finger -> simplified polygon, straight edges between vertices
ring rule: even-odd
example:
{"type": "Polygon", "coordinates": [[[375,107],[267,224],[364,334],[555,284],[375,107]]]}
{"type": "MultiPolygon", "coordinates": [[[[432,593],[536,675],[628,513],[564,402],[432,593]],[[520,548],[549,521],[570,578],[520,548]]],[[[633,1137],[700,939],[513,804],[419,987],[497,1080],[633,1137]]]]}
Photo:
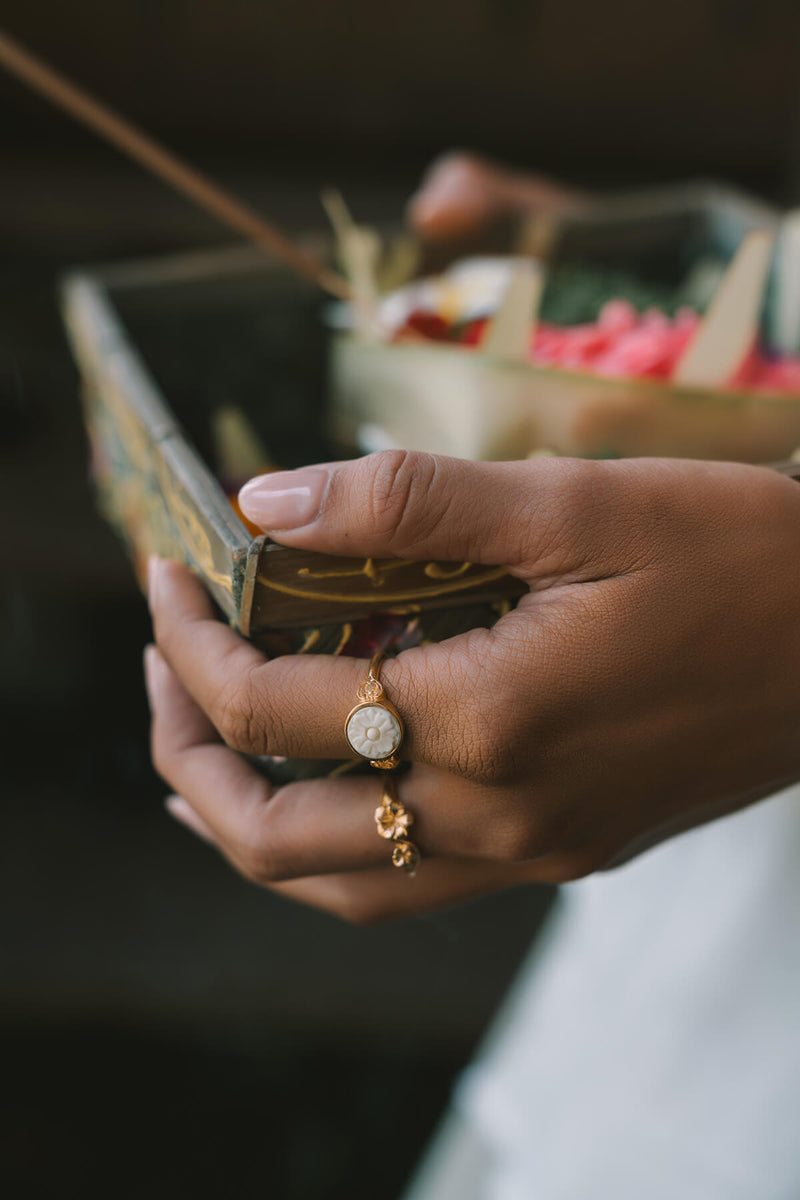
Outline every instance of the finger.
{"type": "Polygon", "coordinates": [[[588,206],[589,196],[538,175],[513,171],[472,154],[457,152],[447,154],[437,160],[426,174],[418,191],[408,204],[408,221],[425,237],[435,239],[461,236],[478,230],[493,220],[504,215],[536,210],[559,213],[577,211],[588,206]]]}
{"type": "MultiPolygon", "coordinates": [[[[253,645],[237,635],[221,621],[210,597],[196,576],[184,565],[152,555],[148,561],[148,580],[147,595],[156,642],[163,642],[167,632],[177,628],[184,621],[191,624],[193,631],[203,642],[197,646],[195,658],[201,660],[206,650],[225,661],[227,674],[232,678],[245,677],[251,670],[265,662],[266,658],[253,645]]],[[[199,669],[203,666],[199,660],[196,665],[199,669]]]]}
{"type": "Polygon", "coordinates": [[[514,849],[501,795],[430,768],[420,767],[392,784],[402,808],[389,828],[376,820],[389,781],[383,776],[309,780],[290,784],[275,791],[239,756],[220,744],[204,718],[167,664],[157,654],[151,658],[149,670],[153,700],[152,754],[158,771],[178,794],[168,802],[171,813],[217,845],[247,877],[265,883],[280,879],[363,869],[389,862],[393,846],[391,834],[410,838],[425,854],[507,858],[514,849]],[[186,722],[186,710],[196,713],[196,728],[186,722]]]}
{"type": "MultiPolygon", "coordinates": [[[[397,868],[384,866],[356,871],[305,877],[279,882],[264,882],[270,891],[356,924],[366,925],[447,907],[494,892],[532,883],[552,884],[565,882],[574,877],[561,871],[546,858],[533,862],[502,864],[477,860],[432,858],[419,865],[413,879],[397,868]]],[[[170,796],[165,803],[169,813],[188,829],[219,850],[236,870],[242,869],[182,797],[170,796]]]]}
{"type": "Polygon", "coordinates": [[[616,500],[614,463],[557,458],[505,463],[474,462],[411,451],[382,451],[354,461],[256,477],[243,487],[238,500],[247,516],[283,544],[331,554],[500,565],[526,579],[539,583],[594,568],[606,545],[610,502],[616,500]]]}
{"type": "Polygon", "coordinates": [[[376,832],[375,811],[381,799],[382,783],[376,778],[313,781],[289,785],[274,793],[268,782],[243,759],[220,742],[214,729],[158,652],[151,648],[147,656],[147,677],[153,715],[151,739],[153,760],[157,770],[178,795],[168,805],[172,815],[215,844],[247,876],[260,882],[334,870],[352,870],[386,862],[392,851],[376,832]]]}
{"type": "Polygon", "coordinates": [[[531,864],[503,865],[442,859],[433,859],[422,862],[413,878],[394,867],[363,871],[353,874],[327,875],[271,885],[271,890],[297,902],[322,910],[357,925],[367,925],[449,907],[466,900],[534,881],[531,864]]]}
{"type": "MultiPolygon", "coordinates": [[[[364,660],[326,656],[285,656],[269,661],[216,618],[209,598],[191,572],[178,564],[162,562],[154,566],[155,584],[151,590],[155,632],[161,653],[228,746],[246,753],[341,759],[352,755],[344,735],[344,723],[369,668],[364,660]]],[[[497,651],[490,630],[474,630],[465,642],[455,641],[412,649],[385,663],[381,676],[388,697],[402,715],[406,730],[401,755],[461,773],[481,762],[480,732],[486,727],[479,710],[484,702],[483,670],[497,651]],[[483,669],[476,674],[474,662],[480,661],[483,669]]]]}
{"type": "Polygon", "coordinates": [[[211,829],[197,814],[183,797],[176,795],[170,795],[165,800],[165,808],[172,817],[183,824],[203,840],[214,846],[219,845],[211,829]]]}
{"type": "Polygon", "coordinates": [[[424,236],[435,239],[461,236],[481,228],[493,218],[505,211],[499,169],[473,155],[461,153],[450,153],[437,160],[426,174],[419,189],[408,203],[408,217],[410,224],[424,236]]]}
{"type": "MultiPolygon", "coordinates": [[[[310,781],[291,785],[273,793],[268,783],[241,758],[219,742],[216,731],[154,646],[146,652],[146,677],[153,715],[152,744],[155,767],[176,791],[167,804],[172,815],[218,849],[245,877],[264,885],[284,879],[359,871],[387,861],[393,846],[392,839],[379,837],[376,814],[384,783],[383,777],[310,781]]],[[[507,820],[508,805],[502,789],[479,788],[429,768],[420,768],[396,782],[398,797],[414,823],[400,832],[421,846],[425,855],[460,854],[482,859],[496,855],[505,870],[517,866],[506,860],[520,856],[519,830],[507,820]]]]}
{"type": "Polygon", "coordinates": [[[219,735],[206,715],[197,705],[168,668],[157,647],[151,644],[145,647],[144,656],[145,683],[151,714],[155,713],[157,705],[160,712],[169,715],[170,734],[176,745],[185,746],[206,742],[219,742],[219,735]]]}
{"type": "Polygon", "coordinates": [[[215,841],[236,844],[240,838],[245,850],[260,810],[269,801],[271,790],[268,781],[256,772],[245,760],[222,743],[214,727],[186,690],[177,676],[154,647],[149,647],[146,656],[146,679],[152,714],[151,751],[156,770],[176,792],[177,816],[185,815],[183,804],[188,803],[193,812],[215,841]]]}
{"type": "Polygon", "coordinates": [[[200,582],[181,564],[159,561],[152,565],[149,593],[157,645],[188,693],[229,746],[246,753],[290,755],[300,757],[345,757],[349,751],[343,735],[343,720],[356,701],[357,688],[366,676],[366,666],[357,660],[325,656],[281,658],[272,662],[218,619],[211,601],[200,582]]]}

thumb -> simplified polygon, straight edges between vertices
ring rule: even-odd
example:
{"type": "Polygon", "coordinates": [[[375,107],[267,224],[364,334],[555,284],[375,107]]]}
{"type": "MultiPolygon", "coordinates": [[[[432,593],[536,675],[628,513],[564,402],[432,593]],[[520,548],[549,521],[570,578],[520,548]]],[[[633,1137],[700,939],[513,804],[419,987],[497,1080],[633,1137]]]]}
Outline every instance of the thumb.
{"type": "Polygon", "coordinates": [[[566,459],[502,463],[475,462],[411,451],[382,451],[357,460],[271,474],[254,478],[238,493],[242,512],[281,544],[336,555],[382,558],[391,557],[502,565],[519,575],[557,573],[575,567],[584,554],[583,546],[596,548],[598,539],[592,514],[608,506],[596,504],[596,492],[610,464],[566,459]]]}

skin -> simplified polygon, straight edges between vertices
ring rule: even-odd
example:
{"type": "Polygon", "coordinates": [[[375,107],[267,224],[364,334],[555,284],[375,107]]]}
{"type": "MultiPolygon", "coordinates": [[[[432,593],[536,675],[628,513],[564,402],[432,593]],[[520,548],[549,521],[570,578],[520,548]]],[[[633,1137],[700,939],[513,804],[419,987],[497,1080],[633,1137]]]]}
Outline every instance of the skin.
{"type": "Polygon", "coordinates": [[[472,154],[450,152],[437,159],[428,170],[417,192],[410,200],[407,213],[409,222],[424,239],[445,240],[470,234],[498,218],[527,211],[564,212],[584,208],[591,203],[589,195],[544,178],[514,171],[472,154]]]}
{"type": "MultiPolygon", "coordinates": [[[[360,922],[425,909],[524,880],[565,881],[614,865],[664,838],[760,798],[800,777],[800,705],[795,664],[800,656],[800,487],[766,468],[672,460],[628,460],[610,463],[560,459],[488,465],[407,452],[386,452],[317,470],[323,481],[318,516],[296,527],[269,530],[286,545],[333,553],[501,564],[528,584],[531,592],[493,628],[407,651],[385,665],[381,679],[408,727],[403,752],[415,765],[397,784],[401,800],[415,816],[413,835],[425,857],[413,881],[387,865],[389,845],[375,834],[373,815],[380,791],[379,777],[293,784],[274,792],[234,751],[319,758],[344,756],[342,723],[369,665],[363,660],[289,655],[270,661],[217,620],[199,583],[179,565],[154,561],[150,593],[157,647],[147,652],[147,678],[153,712],[152,752],[156,767],[181,799],[172,802],[172,814],[214,843],[246,877],[360,922]]],[[[266,477],[291,492],[299,472],[266,477]]]]}
{"type": "Polygon", "coordinates": [[[398,782],[399,797],[416,819],[410,832],[424,861],[413,879],[388,864],[392,845],[376,835],[374,817],[381,777],[307,781],[274,790],[236,752],[323,758],[346,758],[342,723],[368,670],[366,661],[318,656],[266,658],[218,620],[200,584],[183,566],[152,560],[149,592],[156,642],[145,654],[154,765],[176,794],[167,801],[171,815],[216,847],[247,879],[361,924],[421,911],[527,881],[568,881],[618,864],[670,836],[742,807],[800,779],[800,692],[795,665],[800,659],[800,486],[768,469],[742,465],[654,459],[608,462],[556,459],[511,463],[474,463],[408,452],[385,452],[354,461],[268,476],[250,483],[240,497],[244,512],[285,545],[337,554],[499,564],[526,582],[530,593],[492,628],[405,652],[385,664],[381,680],[407,725],[402,754],[414,765],[398,782]]]}

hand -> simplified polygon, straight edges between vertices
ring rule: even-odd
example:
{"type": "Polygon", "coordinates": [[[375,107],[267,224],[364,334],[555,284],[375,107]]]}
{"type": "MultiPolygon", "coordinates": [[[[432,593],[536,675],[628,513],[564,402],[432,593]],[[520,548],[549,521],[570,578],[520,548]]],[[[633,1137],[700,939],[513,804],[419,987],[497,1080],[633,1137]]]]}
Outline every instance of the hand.
{"type": "Polygon", "coordinates": [[[538,210],[549,212],[569,212],[586,206],[590,199],[584,194],[539,176],[513,171],[471,154],[452,152],[437,159],[428,170],[418,190],[409,203],[408,220],[420,235],[431,240],[458,237],[475,232],[500,217],[538,210]]]}
{"type": "Polygon", "coordinates": [[[800,487],[765,467],[658,459],[605,462],[557,459],[505,464],[475,463],[405,452],[384,452],[353,462],[263,476],[247,484],[240,496],[243,511],[285,545],[339,554],[501,564],[528,584],[531,592],[493,627],[404,652],[384,665],[382,680],[407,725],[404,752],[414,765],[398,782],[399,797],[417,819],[412,832],[424,858],[413,881],[388,865],[388,844],[376,835],[373,819],[381,781],[376,777],[292,784],[275,792],[231,750],[319,758],[344,756],[342,723],[368,667],[364,661],[310,655],[269,660],[213,617],[210,604],[190,573],[172,564],[156,564],[151,595],[158,649],[148,658],[155,766],[180,796],[172,814],[216,844],[246,876],[360,921],[420,909],[524,880],[563,881],[614,865],[671,835],[742,806],[800,777],[800,487]]]}

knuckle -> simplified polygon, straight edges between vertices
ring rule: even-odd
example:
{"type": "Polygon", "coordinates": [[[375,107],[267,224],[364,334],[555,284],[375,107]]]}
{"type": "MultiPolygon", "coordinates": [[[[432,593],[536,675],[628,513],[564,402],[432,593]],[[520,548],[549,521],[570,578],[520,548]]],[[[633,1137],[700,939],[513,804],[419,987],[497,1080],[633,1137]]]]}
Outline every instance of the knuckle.
{"type": "Polygon", "coordinates": [[[237,860],[241,874],[251,882],[260,887],[265,887],[281,878],[272,854],[265,846],[254,844],[239,848],[237,860]]]}
{"type": "Polygon", "coordinates": [[[265,753],[267,740],[264,714],[261,710],[257,691],[251,679],[236,679],[219,694],[214,715],[214,724],[226,744],[231,748],[242,753],[253,754],[265,753]]]}
{"type": "Polygon", "coordinates": [[[215,723],[222,738],[231,749],[245,753],[254,752],[254,735],[255,729],[254,716],[250,707],[243,699],[237,689],[220,697],[218,712],[215,723]]]}
{"type": "Polygon", "coordinates": [[[588,515],[594,512],[604,496],[607,476],[603,469],[598,470],[596,463],[586,460],[570,460],[563,473],[562,486],[558,491],[557,506],[563,530],[578,534],[586,524],[588,515]]]}
{"type": "Polygon", "coordinates": [[[172,764],[172,758],[164,744],[163,739],[155,734],[151,738],[151,758],[155,771],[168,783],[172,764]]]}
{"type": "Polygon", "coordinates": [[[298,839],[295,823],[292,819],[292,784],[274,793],[260,815],[257,825],[251,834],[252,842],[250,853],[263,885],[290,880],[309,873],[309,864],[303,853],[303,844],[298,839]]]}
{"type": "Polygon", "coordinates": [[[166,734],[163,723],[158,716],[154,716],[150,731],[150,755],[152,764],[156,772],[167,782],[171,784],[170,777],[174,770],[178,749],[166,734]]]}
{"type": "Polygon", "coordinates": [[[273,820],[272,807],[279,800],[280,790],[273,797],[265,783],[260,780],[253,785],[252,795],[246,796],[247,814],[240,828],[235,851],[237,863],[243,875],[258,886],[267,887],[291,876],[288,848],[279,824],[273,820]]]}
{"type": "Polygon", "coordinates": [[[554,472],[554,486],[542,510],[540,526],[541,532],[540,554],[549,546],[562,560],[565,552],[569,558],[578,560],[591,556],[595,549],[595,533],[599,523],[604,522],[609,506],[613,504],[617,489],[607,463],[581,459],[558,459],[546,468],[554,472]]]}
{"type": "MultiPolygon", "coordinates": [[[[515,628],[514,633],[481,630],[482,638],[471,647],[468,634],[459,639],[465,650],[459,670],[452,672],[450,692],[459,699],[442,722],[443,733],[447,736],[448,764],[455,773],[483,784],[501,786],[518,781],[523,775],[530,780],[535,764],[532,748],[536,745],[535,735],[544,715],[539,689],[533,688],[528,664],[530,658],[520,640],[519,630],[515,628]]],[[[533,655],[540,653],[537,645],[533,655]]]]}
{"type": "Polygon", "coordinates": [[[426,535],[426,514],[430,507],[424,502],[436,473],[436,461],[433,455],[413,451],[393,450],[377,452],[367,460],[370,473],[367,501],[371,520],[376,533],[383,536],[390,548],[408,548],[426,535]]]}

